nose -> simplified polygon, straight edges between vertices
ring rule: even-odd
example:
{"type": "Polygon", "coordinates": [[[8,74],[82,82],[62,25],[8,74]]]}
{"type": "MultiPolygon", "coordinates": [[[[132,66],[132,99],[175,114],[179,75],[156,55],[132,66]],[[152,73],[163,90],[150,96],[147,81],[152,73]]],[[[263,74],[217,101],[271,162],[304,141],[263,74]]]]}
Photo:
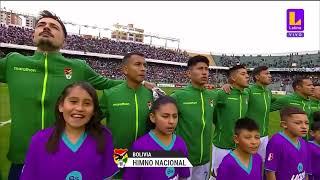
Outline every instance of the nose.
{"type": "Polygon", "coordinates": [[[304,123],[303,123],[301,127],[304,131],[305,130],[308,128],[308,124],[304,123]]]}
{"type": "Polygon", "coordinates": [[[78,104],[75,106],[75,110],[79,111],[83,111],[83,109],[84,109],[82,104],[78,104]]]}
{"type": "Polygon", "coordinates": [[[175,120],[175,118],[173,117],[169,117],[168,123],[170,124],[174,124],[175,120]]]}

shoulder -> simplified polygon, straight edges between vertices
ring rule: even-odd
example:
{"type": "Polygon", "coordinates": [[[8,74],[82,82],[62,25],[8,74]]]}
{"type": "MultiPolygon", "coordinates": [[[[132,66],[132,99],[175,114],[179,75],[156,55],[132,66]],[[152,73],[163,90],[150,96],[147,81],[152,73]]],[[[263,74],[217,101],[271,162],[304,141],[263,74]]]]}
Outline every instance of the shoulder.
{"type": "Polygon", "coordinates": [[[262,163],[263,160],[262,159],[261,155],[257,153],[253,155],[253,158],[254,162],[262,163]]]}
{"type": "Polygon", "coordinates": [[[141,89],[143,94],[143,95],[152,96],[152,94],[153,92],[145,87],[143,85],[141,89]]]}
{"type": "Polygon", "coordinates": [[[132,150],[146,150],[148,149],[146,145],[146,144],[150,144],[152,141],[152,140],[149,135],[149,133],[146,133],[146,134],[140,137],[134,142],[132,146],[132,150]]]}
{"type": "Polygon", "coordinates": [[[119,93],[119,91],[121,91],[124,87],[124,83],[122,83],[109,89],[107,89],[103,90],[103,94],[106,96],[110,96],[115,94],[113,93],[119,93]]]}
{"type": "Polygon", "coordinates": [[[52,134],[54,130],[54,128],[45,128],[47,129],[40,130],[35,133],[32,137],[31,141],[34,143],[44,142],[48,142],[47,141],[50,137],[52,134]]]}
{"type": "Polygon", "coordinates": [[[280,134],[279,132],[273,135],[272,136],[269,141],[268,144],[268,145],[272,145],[281,146],[283,145],[283,141],[284,139],[280,134]]]}
{"type": "Polygon", "coordinates": [[[186,147],[187,149],[187,146],[185,142],[182,137],[181,137],[177,135],[176,134],[176,139],[175,143],[180,147],[186,147]]]}
{"type": "Polygon", "coordinates": [[[17,52],[12,52],[8,53],[5,57],[7,58],[20,57],[25,57],[25,56],[17,52]]]}
{"type": "Polygon", "coordinates": [[[224,167],[229,167],[234,165],[233,160],[233,158],[229,152],[223,159],[221,162],[221,165],[219,166],[224,167]]]}

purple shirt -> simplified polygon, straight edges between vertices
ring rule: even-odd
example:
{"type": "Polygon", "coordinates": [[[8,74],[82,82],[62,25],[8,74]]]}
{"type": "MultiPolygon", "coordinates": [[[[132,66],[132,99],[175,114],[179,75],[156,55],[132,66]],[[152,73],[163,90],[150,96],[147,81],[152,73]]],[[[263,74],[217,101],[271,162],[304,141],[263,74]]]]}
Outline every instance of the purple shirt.
{"type": "Polygon", "coordinates": [[[262,178],[262,159],[260,155],[258,154],[254,154],[250,156],[250,159],[248,167],[245,167],[245,166],[234,153],[233,151],[230,151],[230,153],[224,157],[218,169],[218,173],[217,180],[243,180],[241,179],[248,180],[261,180],[262,178]]]}
{"type": "MultiPolygon", "coordinates": [[[[178,179],[178,177],[186,178],[190,176],[190,169],[187,167],[157,167],[146,168],[146,167],[135,167],[131,168],[125,168],[124,174],[123,176],[123,180],[137,180],[135,179],[144,180],[165,180],[178,179]]],[[[165,146],[155,135],[151,130],[150,132],[139,138],[135,141],[133,145],[131,150],[136,151],[157,151],[161,150],[170,151],[179,151],[184,154],[185,157],[188,157],[187,147],[183,139],[178,136],[174,134],[171,142],[169,146],[165,146]]]]}
{"type": "Polygon", "coordinates": [[[312,177],[314,177],[309,179],[313,180],[320,180],[320,145],[313,141],[309,141],[309,149],[311,160],[311,165],[312,177]]]}
{"type": "Polygon", "coordinates": [[[265,169],[268,171],[275,171],[276,179],[283,180],[302,180],[306,179],[307,174],[311,174],[310,167],[310,159],[308,149],[308,145],[306,141],[301,138],[298,139],[298,144],[294,144],[291,139],[284,134],[282,131],[272,136],[267,146],[266,152],[265,169]]]}
{"type": "Polygon", "coordinates": [[[53,128],[48,128],[36,133],[32,138],[25,162],[21,177],[21,180],[63,180],[67,179],[80,180],[84,180],[88,179],[93,180],[101,180],[105,178],[113,176],[118,170],[118,168],[113,159],[113,146],[111,132],[104,128],[104,133],[106,144],[104,154],[98,154],[96,146],[96,141],[89,135],[85,133],[81,136],[76,144],[72,144],[65,134],[63,134],[58,146],[58,151],[53,154],[47,152],[45,147],[47,142],[53,131],[53,128]]]}

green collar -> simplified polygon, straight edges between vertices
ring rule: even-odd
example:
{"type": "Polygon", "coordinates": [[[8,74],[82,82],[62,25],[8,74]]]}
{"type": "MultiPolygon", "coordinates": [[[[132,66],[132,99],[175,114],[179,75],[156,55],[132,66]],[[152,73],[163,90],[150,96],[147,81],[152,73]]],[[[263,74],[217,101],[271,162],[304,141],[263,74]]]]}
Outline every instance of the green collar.
{"type": "Polygon", "coordinates": [[[254,85],[253,83],[253,87],[258,88],[256,89],[264,90],[264,92],[267,88],[261,85],[255,83],[254,85]]]}
{"type": "MultiPolygon", "coordinates": [[[[47,53],[47,57],[51,57],[49,58],[54,57],[63,57],[61,53],[57,51],[55,52],[53,52],[47,53]]],[[[33,56],[34,58],[39,59],[44,57],[45,56],[45,52],[35,51],[34,55],[33,56]]]]}
{"type": "Polygon", "coordinates": [[[191,83],[187,85],[187,88],[192,89],[198,91],[203,91],[207,90],[204,88],[200,88],[194,87],[191,83]]]}
{"type": "Polygon", "coordinates": [[[136,89],[134,89],[128,86],[128,83],[126,79],[123,83],[124,86],[128,89],[132,91],[136,92],[142,89],[143,87],[143,85],[141,85],[136,89]]]}
{"type": "Polygon", "coordinates": [[[292,95],[298,99],[301,100],[310,101],[310,98],[305,98],[298,94],[299,93],[293,92],[292,95]]]}

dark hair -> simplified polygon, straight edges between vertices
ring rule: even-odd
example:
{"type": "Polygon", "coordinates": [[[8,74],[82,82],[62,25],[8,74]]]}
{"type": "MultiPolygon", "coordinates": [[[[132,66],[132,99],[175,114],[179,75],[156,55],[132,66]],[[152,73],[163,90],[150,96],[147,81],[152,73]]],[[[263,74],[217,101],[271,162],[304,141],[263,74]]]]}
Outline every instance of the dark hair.
{"type": "Polygon", "coordinates": [[[66,38],[67,36],[67,32],[66,28],[64,24],[61,20],[60,17],[56,16],[57,15],[47,10],[44,10],[40,12],[40,15],[36,21],[35,24],[37,24],[41,19],[46,18],[50,18],[56,20],[61,26],[64,33],[64,37],[66,38]]]}
{"type": "Polygon", "coordinates": [[[256,131],[260,132],[259,131],[259,128],[256,122],[253,120],[249,118],[245,117],[246,118],[241,118],[237,120],[235,124],[234,131],[236,135],[239,135],[241,130],[256,131]]]}
{"type": "Polygon", "coordinates": [[[208,65],[209,67],[209,61],[207,57],[201,55],[197,55],[195,56],[190,58],[187,63],[187,67],[189,68],[196,65],[198,63],[202,62],[208,65]]]}
{"type": "Polygon", "coordinates": [[[246,69],[246,66],[241,64],[240,65],[236,65],[232,67],[229,69],[227,74],[229,78],[234,72],[235,72],[240,69],[246,69]]]}
{"type": "MultiPolygon", "coordinates": [[[[151,113],[153,113],[154,114],[158,109],[159,111],[160,106],[163,105],[172,103],[173,104],[177,107],[177,105],[176,100],[169,96],[160,96],[157,100],[153,102],[151,109],[151,113]]],[[[151,121],[149,117],[148,121],[148,125],[147,123],[148,128],[146,129],[150,130],[155,128],[155,124],[152,122],[151,121]]]]}
{"type": "Polygon", "coordinates": [[[263,71],[268,70],[268,67],[266,66],[261,66],[254,68],[252,72],[253,79],[256,83],[256,79],[255,76],[258,75],[263,71]]]}
{"type": "Polygon", "coordinates": [[[302,86],[303,84],[303,80],[306,80],[310,78],[304,76],[300,76],[300,77],[295,78],[293,82],[292,83],[292,87],[295,91],[296,89],[297,86],[302,86]]]}
{"type": "Polygon", "coordinates": [[[283,108],[280,111],[281,122],[282,121],[286,121],[288,117],[294,114],[305,114],[306,116],[306,112],[305,112],[299,108],[291,106],[287,106],[283,108]]]}
{"type": "Polygon", "coordinates": [[[316,131],[320,130],[320,111],[316,111],[318,112],[314,112],[313,115],[313,122],[310,127],[310,128],[312,131],[316,131]]]}
{"type": "Polygon", "coordinates": [[[122,64],[126,64],[127,63],[129,58],[134,55],[141,56],[141,57],[145,57],[143,53],[137,52],[132,52],[128,53],[124,56],[122,60],[122,64]]]}
{"type": "Polygon", "coordinates": [[[104,152],[105,148],[105,139],[103,133],[103,127],[101,123],[102,117],[102,111],[100,110],[98,98],[96,91],[89,83],[81,81],[82,82],[76,82],[69,85],[65,87],[57,101],[56,105],[55,106],[55,117],[56,119],[53,133],[51,135],[46,145],[46,148],[49,153],[54,153],[58,151],[58,144],[63,132],[65,128],[65,121],[63,117],[63,113],[59,111],[59,106],[65,99],[69,94],[72,89],[76,87],[79,87],[85,90],[91,97],[93,101],[94,108],[93,115],[89,121],[85,126],[85,128],[86,132],[96,140],[97,144],[97,152],[102,153],[104,152]]]}

